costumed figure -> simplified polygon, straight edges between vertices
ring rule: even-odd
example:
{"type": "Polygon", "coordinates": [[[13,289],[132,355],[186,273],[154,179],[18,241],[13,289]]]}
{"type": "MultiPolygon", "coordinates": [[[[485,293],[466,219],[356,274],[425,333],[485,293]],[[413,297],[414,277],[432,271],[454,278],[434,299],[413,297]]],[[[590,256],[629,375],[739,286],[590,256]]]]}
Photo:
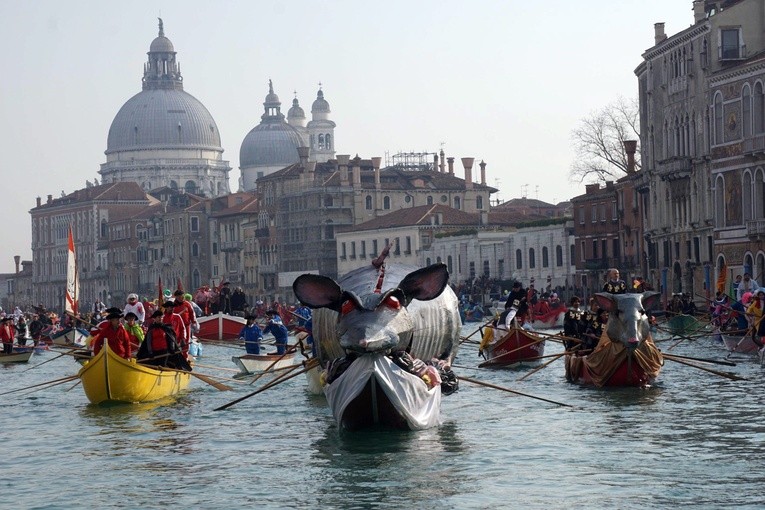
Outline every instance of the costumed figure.
{"type": "Polygon", "coordinates": [[[92,343],[94,356],[98,354],[103,347],[104,343],[108,343],[110,349],[117,355],[128,360],[131,355],[131,349],[129,337],[127,332],[120,322],[122,315],[119,310],[116,312],[112,312],[107,315],[106,320],[99,324],[96,332],[93,336],[92,343]]]}
{"type": "Polygon", "coordinates": [[[246,318],[246,324],[239,333],[239,340],[244,342],[247,354],[260,355],[260,343],[263,338],[263,334],[260,328],[255,322],[255,317],[249,314],[246,318]]]}
{"type": "Polygon", "coordinates": [[[263,334],[271,333],[274,336],[277,349],[276,353],[281,355],[286,353],[287,340],[288,336],[288,331],[281,318],[274,309],[270,309],[265,312],[268,320],[266,327],[263,330],[263,334]]]}

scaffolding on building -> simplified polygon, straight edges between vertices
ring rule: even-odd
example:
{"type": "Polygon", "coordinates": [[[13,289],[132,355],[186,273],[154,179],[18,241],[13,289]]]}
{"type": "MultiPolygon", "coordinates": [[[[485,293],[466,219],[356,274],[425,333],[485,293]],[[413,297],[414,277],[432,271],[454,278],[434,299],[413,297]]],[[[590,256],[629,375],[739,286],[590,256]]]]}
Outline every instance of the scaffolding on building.
{"type": "Polygon", "coordinates": [[[439,171],[434,161],[434,157],[438,155],[434,152],[399,152],[392,155],[387,151],[385,154],[385,166],[407,170],[428,171],[439,171]]]}

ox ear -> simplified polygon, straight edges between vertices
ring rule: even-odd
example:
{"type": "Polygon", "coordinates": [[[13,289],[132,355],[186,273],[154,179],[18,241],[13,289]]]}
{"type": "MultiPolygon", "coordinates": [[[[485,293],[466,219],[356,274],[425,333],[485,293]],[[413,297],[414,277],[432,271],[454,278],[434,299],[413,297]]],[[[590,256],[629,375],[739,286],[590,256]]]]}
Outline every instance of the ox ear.
{"type": "Polygon", "coordinates": [[[641,301],[643,308],[647,311],[657,308],[656,307],[659,303],[661,294],[659,292],[647,291],[642,294],[641,301]]]}
{"type": "Polygon", "coordinates": [[[313,309],[318,308],[328,308],[339,312],[342,302],[342,291],[339,285],[333,280],[325,276],[310,274],[303,274],[296,279],[293,284],[293,291],[295,295],[301,303],[313,309]]]}
{"type": "Polygon", "coordinates": [[[405,305],[407,305],[414,299],[425,301],[431,300],[439,296],[443,291],[448,283],[449,275],[446,265],[442,263],[438,263],[424,268],[419,269],[407,275],[399,284],[399,288],[404,291],[405,299],[405,305]]]}
{"type": "Polygon", "coordinates": [[[618,310],[616,299],[613,296],[613,294],[603,292],[594,294],[594,296],[600,308],[612,313],[618,310]]]}

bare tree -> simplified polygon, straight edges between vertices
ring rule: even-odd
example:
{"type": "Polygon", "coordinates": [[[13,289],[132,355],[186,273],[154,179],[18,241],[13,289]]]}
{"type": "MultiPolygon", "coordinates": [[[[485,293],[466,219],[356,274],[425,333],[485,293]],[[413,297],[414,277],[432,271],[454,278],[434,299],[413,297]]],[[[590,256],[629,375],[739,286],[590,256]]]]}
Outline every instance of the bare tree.
{"type": "MultiPolygon", "coordinates": [[[[571,133],[576,156],[571,168],[570,175],[572,181],[600,181],[618,179],[627,173],[627,157],[623,145],[624,140],[640,140],[639,125],[639,111],[637,98],[628,99],[619,96],[617,100],[595,111],[581,120],[579,124],[571,133]]],[[[636,170],[640,168],[640,149],[639,144],[635,159],[636,170]]]]}

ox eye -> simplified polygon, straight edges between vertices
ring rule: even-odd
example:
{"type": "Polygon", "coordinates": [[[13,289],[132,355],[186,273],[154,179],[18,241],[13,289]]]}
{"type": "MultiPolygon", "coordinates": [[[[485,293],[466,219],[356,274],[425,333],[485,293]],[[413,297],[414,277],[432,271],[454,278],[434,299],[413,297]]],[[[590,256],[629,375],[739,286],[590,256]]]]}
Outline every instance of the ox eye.
{"type": "Polygon", "coordinates": [[[385,299],[385,300],[383,304],[389,308],[396,310],[400,309],[401,305],[399,300],[394,296],[390,296],[385,299]]]}
{"type": "Polygon", "coordinates": [[[356,309],[355,305],[352,301],[348,300],[342,304],[341,311],[341,315],[345,315],[349,313],[354,310],[356,309]]]}

